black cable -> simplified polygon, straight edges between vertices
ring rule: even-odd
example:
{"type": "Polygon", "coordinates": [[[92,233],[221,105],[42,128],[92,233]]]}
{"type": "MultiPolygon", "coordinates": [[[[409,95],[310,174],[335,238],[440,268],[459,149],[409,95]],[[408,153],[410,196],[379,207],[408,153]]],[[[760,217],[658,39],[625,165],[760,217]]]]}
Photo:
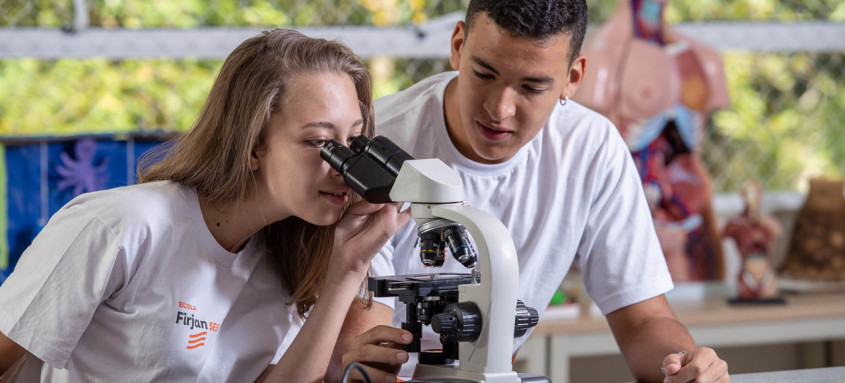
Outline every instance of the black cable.
{"type": "Polygon", "coordinates": [[[362,375],[366,383],[372,383],[371,379],[362,365],[358,363],[351,363],[345,367],[344,373],[341,380],[341,383],[346,383],[353,368],[358,370],[362,375]]]}

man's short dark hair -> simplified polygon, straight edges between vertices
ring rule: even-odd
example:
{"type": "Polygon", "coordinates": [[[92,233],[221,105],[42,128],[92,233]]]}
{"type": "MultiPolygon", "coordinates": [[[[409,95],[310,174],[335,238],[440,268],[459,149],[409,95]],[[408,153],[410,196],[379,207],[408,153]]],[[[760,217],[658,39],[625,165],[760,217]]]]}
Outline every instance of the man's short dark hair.
{"type": "Polygon", "coordinates": [[[476,16],[484,12],[499,27],[516,37],[523,37],[543,39],[564,33],[570,36],[570,62],[580,53],[586,30],[588,18],[586,0],[471,0],[466,15],[466,30],[469,31],[476,16]]]}

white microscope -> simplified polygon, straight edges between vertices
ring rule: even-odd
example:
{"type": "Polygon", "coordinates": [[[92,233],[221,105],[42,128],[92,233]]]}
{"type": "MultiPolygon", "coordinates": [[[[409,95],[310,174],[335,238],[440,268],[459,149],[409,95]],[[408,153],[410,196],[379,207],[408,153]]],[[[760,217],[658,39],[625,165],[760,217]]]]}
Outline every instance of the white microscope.
{"type": "Polygon", "coordinates": [[[472,270],[472,274],[424,274],[369,278],[368,286],[375,296],[395,296],[406,305],[406,320],[401,326],[414,334],[415,341],[404,348],[410,352],[420,352],[418,365],[410,382],[467,382],[508,383],[551,382],[546,376],[514,373],[512,366],[513,339],[522,335],[538,322],[537,310],[527,307],[517,299],[519,273],[516,251],[509,232],[502,222],[490,214],[467,205],[460,176],[439,159],[414,159],[386,137],[379,136],[371,140],[359,135],[348,148],[333,139],[321,149],[321,157],[343,176],[349,186],[371,203],[409,202],[412,216],[417,224],[421,243],[421,261],[427,266],[437,267],[443,265],[446,246],[455,259],[472,270]],[[439,335],[443,350],[419,350],[423,324],[428,325],[439,335]],[[478,249],[478,257],[466,233],[468,229],[478,249]]]}

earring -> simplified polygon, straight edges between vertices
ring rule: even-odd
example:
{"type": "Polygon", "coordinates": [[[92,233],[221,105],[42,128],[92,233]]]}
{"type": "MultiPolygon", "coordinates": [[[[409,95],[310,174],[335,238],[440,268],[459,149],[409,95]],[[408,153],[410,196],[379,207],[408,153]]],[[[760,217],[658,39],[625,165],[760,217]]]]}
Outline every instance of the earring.
{"type": "Polygon", "coordinates": [[[564,96],[566,97],[562,100],[559,100],[559,104],[562,106],[565,106],[567,104],[568,100],[568,96],[564,96]]]}

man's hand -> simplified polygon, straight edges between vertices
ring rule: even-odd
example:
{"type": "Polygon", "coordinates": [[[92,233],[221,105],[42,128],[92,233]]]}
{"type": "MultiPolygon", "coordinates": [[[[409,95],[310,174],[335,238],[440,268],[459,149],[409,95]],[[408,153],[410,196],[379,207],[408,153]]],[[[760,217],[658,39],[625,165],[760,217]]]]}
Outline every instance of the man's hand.
{"type": "Polygon", "coordinates": [[[679,323],[664,296],[662,295],[619,309],[606,315],[608,322],[632,373],[637,380],[645,382],[729,382],[726,362],[717,357],[715,351],[709,348],[698,347],[685,327],[679,323]],[[677,350],[687,350],[678,354],[677,350]]]}
{"type": "MultiPolygon", "coordinates": [[[[412,334],[405,330],[383,325],[374,327],[355,338],[350,345],[348,352],[343,355],[342,362],[344,367],[354,362],[362,364],[373,382],[396,381],[396,376],[402,364],[408,361],[409,356],[406,351],[401,350],[401,345],[410,343],[413,339],[412,334]]],[[[358,379],[363,377],[354,369],[350,375],[358,379]]]]}
{"type": "Polygon", "coordinates": [[[663,370],[666,377],[663,383],[708,382],[720,382],[718,383],[730,382],[728,371],[727,363],[718,357],[716,353],[713,349],[705,347],[700,347],[690,351],[683,351],[667,355],[663,360],[663,370]]]}

